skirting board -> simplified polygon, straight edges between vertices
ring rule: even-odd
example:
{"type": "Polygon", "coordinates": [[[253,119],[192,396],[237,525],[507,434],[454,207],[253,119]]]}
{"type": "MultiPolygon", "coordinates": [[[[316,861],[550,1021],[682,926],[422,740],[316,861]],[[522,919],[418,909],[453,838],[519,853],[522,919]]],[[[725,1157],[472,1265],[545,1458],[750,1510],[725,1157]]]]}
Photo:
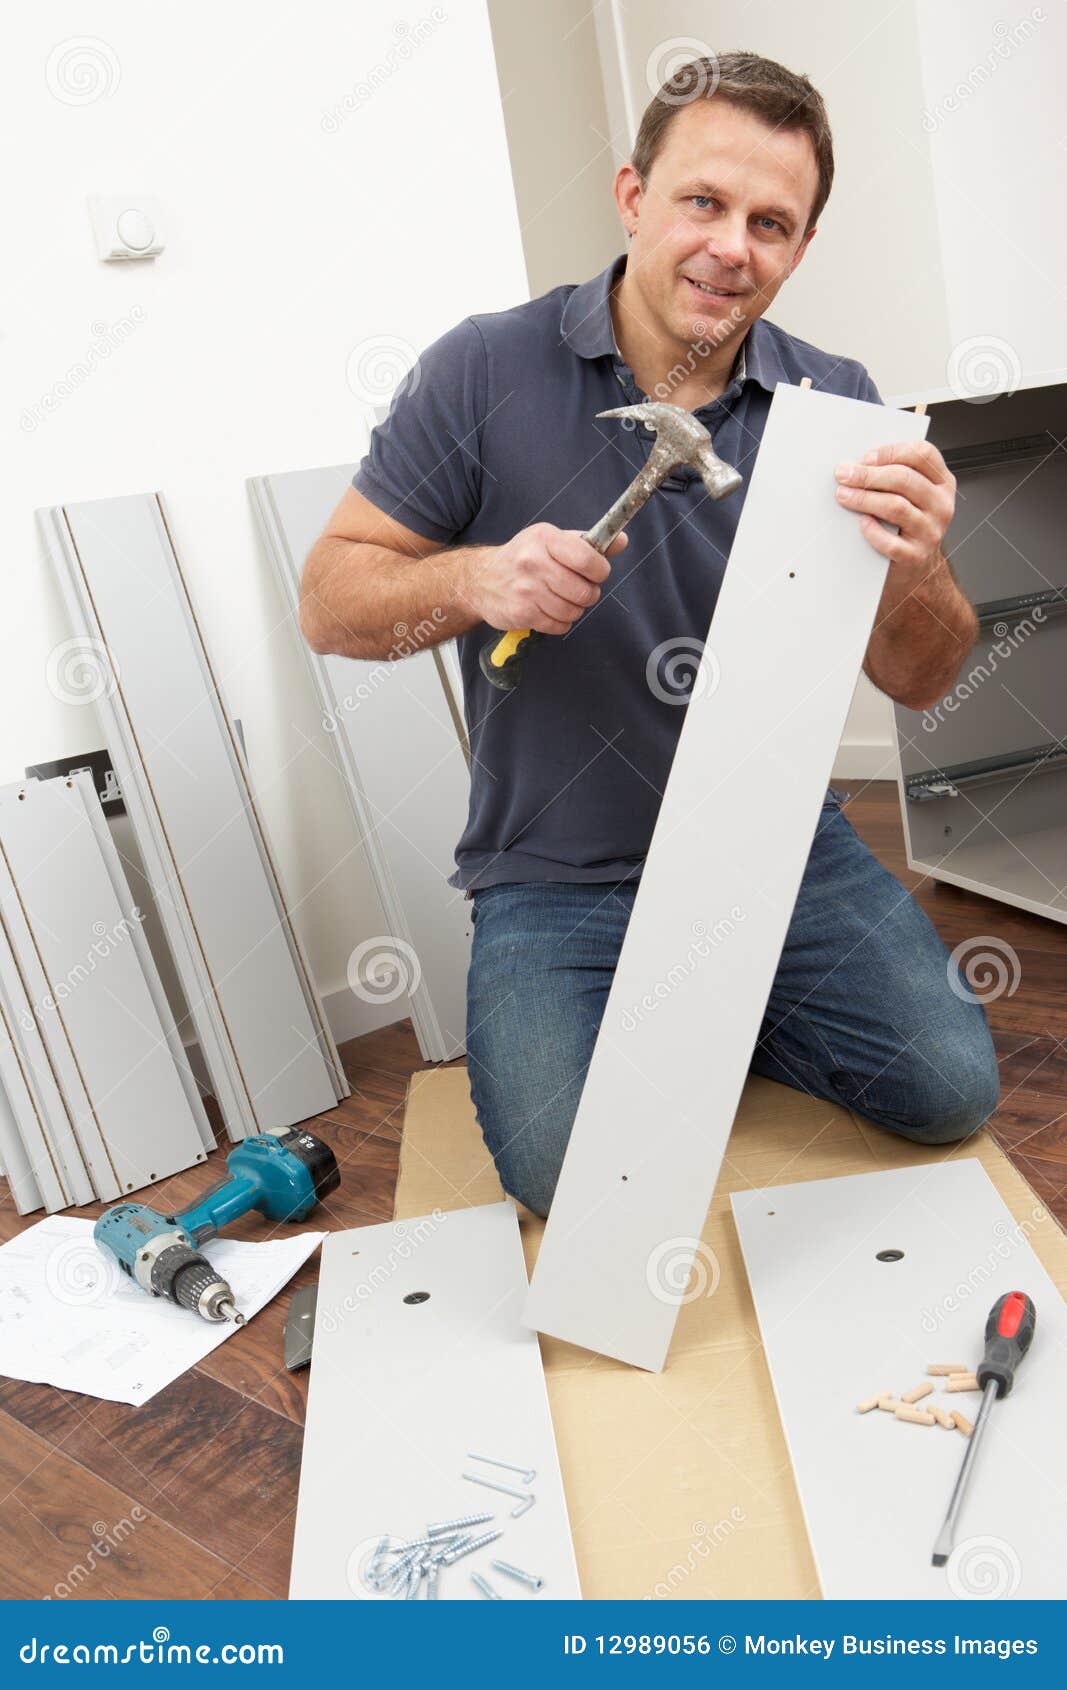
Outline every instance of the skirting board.
{"type": "MultiPolygon", "coordinates": [[[[423,1059],[449,1061],[465,1049],[466,981],[472,936],[466,900],[446,882],[454,867],[454,849],[466,822],[470,782],[464,744],[457,732],[454,686],[459,664],[443,647],[418,650],[418,630],[397,629],[397,662],[362,661],[314,654],[299,631],[298,611],[303,563],[352,477],[354,464],[255,477],[248,482],[250,496],[307,664],[321,714],[320,749],[336,764],[379,895],[390,936],[399,942],[397,964],[412,987],[406,996],[423,1059]]],[[[389,946],[378,947],[387,961],[389,946]]]]}
{"type": "Polygon", "coordinates": [[[38,512],[41,526],[76,633],[87,641],[86,659],[100,671],[97,702],[112,759],[219,1106],[231,1138],[289,1124],[330,1109],[349,1090],[287,905],[235,732],[188,593],[159,494],[116,498],[38,512]]]}
{"type": "Polygon", "coordinates": [[[776,389],[696,683],[692,693],[562,1168],[524,1315],[534,1329],[658,1372],[664,1365],[680,1303],[663,1295],[655,1267],[667,1250],[680,1276],[696,1249],[784,942],[888,566],[865,540],[856,517],[835,500],[834,466],[882,443],[923,437],[927,418],[780,383],[776,389]]]}
{"type": "Polygon", "coordinates": [[[57,1075],[72,1069],[90,1112],[78,1129],[96,1196],[107,1199],[142,1188],[205,1159],[207,1145],[212,1143],[209,1124],[190,1076],[175,1064],[176,1034],[88,772],[65,779],[35,780],[0,789],[0,851],[32,955],[19,948],[24,977],[44,980],[47,996],[33,1008],[57,1075]]]}
{"type": "Polygon", "coordinates": [[[575,1599],[580,1593],[538,1342],[519,1322],[526,1272],[514,1204],[503,1202],[330,1234],[323,1246],[290,1587],[291,1599],[374,1599],[365,1575],[375,1547],[386,1532],[397,1542],[421,1537],[427,1524],[489,1511],[494,1520],[476,1530],[502,1530],[498,1541],[441,1572],[440,1597],[480,1599],[469,1578],[475,1570],[487,1575],[503,1595],[531,1595],[488,1569],[495,1556],[545,1577],[545,1599],[575,1599]],[[516,1520],[509,1517],[516,1499],[462,1480],[465,1470],[523,1491],[522,1476],[474,1462],[471,1453],[530,1466],[536,1503],[516,1520]]]}
{"type": "MultiPolygon", "coordinates": [[[[977,1160],[967,1156],[950,1162],[739,1192],[730,1197],[779,1409],[825,1599],[917,1599],[976,1597],[1061,1598],[1067,1561],[1067,1457],[1062,1428],[1067,1381],[1067,1306],[1027,1241],[1027,1224],[1016,1221],[977,1160]],[[861,1415],[856,1403],[878,1391],[900,1395],[922,1381],[929,1363],[980,1361],[987,1313],[1000,1295],[1016,1288],[1028,1292],[1037,1308],[1036,1336],[1010,1396],[996,1403],[979,1452],[948,1568],[932,1568],[931,1554],[967,1444],[960,1433],[902,1423],[878,1409],[861,1415]],[[904,1252],[900,1260],[878,1261],[883,1250],[904,1252]]],[[[938,1400],[974,1419],[980,1396],[955,1392],[938,1400]]]]}

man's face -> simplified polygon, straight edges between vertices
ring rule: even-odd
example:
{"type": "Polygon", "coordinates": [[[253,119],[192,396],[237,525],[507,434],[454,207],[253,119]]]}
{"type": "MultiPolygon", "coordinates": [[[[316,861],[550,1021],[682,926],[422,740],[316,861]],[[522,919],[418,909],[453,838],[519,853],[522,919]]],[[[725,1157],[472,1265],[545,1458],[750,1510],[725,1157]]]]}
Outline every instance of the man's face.
{"type": "Polygon", "coordinates": [[[804,232],[819,182],[814,150],[808,133],[771,128],[755,115],[721,99],[697,97],[673,117],[643,193],[633,167],[623,166],[615,181],[620,214],[633,234],[626,265],[651,326],[670,339],[689,344],[702,340],[739,343],[751,322],[763,314],[803,255],[814,231],[804,232]]]}

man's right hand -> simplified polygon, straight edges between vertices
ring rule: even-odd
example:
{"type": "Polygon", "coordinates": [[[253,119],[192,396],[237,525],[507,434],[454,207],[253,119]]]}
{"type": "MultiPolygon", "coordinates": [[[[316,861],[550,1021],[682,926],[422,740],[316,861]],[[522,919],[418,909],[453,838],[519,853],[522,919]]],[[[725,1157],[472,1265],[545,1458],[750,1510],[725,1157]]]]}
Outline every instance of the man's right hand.
{"type": "Polygon", "coordinates": [[[600,598],[601,586],[611,572],[607,558],[615,556],[628,542],[624,532],[611,543],[606,558],[585,540],[579,531],[562,529],[542,521],[522,530],[502,546],[478,548],[465,563],[461,595],[490,626],[500,630],[532,628],[543,634],[562,635],[600,598]]]}

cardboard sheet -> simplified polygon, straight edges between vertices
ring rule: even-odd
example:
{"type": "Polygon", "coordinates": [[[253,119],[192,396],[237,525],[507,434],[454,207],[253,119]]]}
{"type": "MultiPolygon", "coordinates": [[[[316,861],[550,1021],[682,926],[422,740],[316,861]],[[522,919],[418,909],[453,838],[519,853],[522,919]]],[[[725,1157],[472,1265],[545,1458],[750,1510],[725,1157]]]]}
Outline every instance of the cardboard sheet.
{"type": "MultiPolygon", "coordinates": [[[[978,1159],[1061,1293],[1067,1289],[1067,1239],[1023,1179],[985,1133],[956,1150],[926,1149],[895,1137],[849,1113],[758,1076],[749,1078],[721,1168],[689,1291],[680,1312],[668,1365],[662,1374],[646,1373],[552,1338],[542,1338],[542,1354],[583,1594],[588,1598],[815,1598],[822,1595],[773,1392],[729,1201],[731,1192],[963,1158],[978,1159]]],[[[413,1075],[408,1101],[395,1212],[399,1218],[500,1200],[501,1188],[475,1119],[463,1066],[413,1075]]],[[[544,1223],[520,1208],[520,1223],[528,1270],[535,1260],[544,1223]]],[[[664,1262],[665,1284],[671,1285],[671,1263],[664,1262]]]]}

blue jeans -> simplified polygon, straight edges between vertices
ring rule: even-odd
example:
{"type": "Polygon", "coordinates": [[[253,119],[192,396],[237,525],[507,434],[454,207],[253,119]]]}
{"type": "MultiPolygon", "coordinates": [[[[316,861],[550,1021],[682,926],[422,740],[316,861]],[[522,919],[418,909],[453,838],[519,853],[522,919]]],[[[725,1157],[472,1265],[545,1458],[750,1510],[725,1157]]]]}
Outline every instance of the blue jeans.
{"type": "MultiPolygon", "coordinates": [[[[974,1133],[997,1107],[1000,1086],[997,1061],[984,1009],[972,995],[927,915],[859,838],[834,795],[824,804],[751,1063],[751,1071],[846,1107],[893,1132],[923,1144],[951,1143],[974,1133]]],[[[473,892],[474,941],[468,984],[468,1069],[478,1121],[505,1190],[541,1216],[548,1212],[633,902],[636,884],[539,882],[493,886],[473,892]]]]}

